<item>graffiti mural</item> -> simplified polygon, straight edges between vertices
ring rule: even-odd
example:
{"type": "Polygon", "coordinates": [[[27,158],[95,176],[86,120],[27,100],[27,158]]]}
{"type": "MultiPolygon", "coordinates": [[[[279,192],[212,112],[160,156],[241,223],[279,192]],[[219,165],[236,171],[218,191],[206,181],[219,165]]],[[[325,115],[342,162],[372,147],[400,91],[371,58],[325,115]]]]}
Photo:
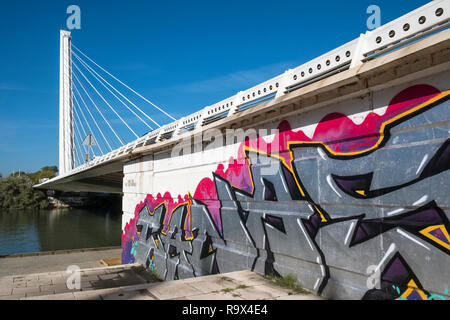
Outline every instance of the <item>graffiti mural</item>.
{"type": "Polygon", "coordinates": [[[286,120],[280,124],[278,137],[269,143],[262,138],[244,141],[240,147],[236,158],[244,161],[230,160],[227,170],[221,163],[211,177],[202,179],[194,192],[175,198],[169,193],[148,196],[136,206],[134,218],[126,224],[122,238],[122,263],[140,262],[157,271],[166,281],[245,269],[277,276],[295,274],[302,285],[326,297],[374,299],[426,299],[433,294],[448,294],[446,279],[450,279],[450,227],[449,216],[450,122],[450,91],[441,92],[430,85],[415,85],[400,92],[391,100],[383,115],[369,113],[361,124],[356,124],[343,114],[329,114],[318,123],[311,138],[302,131],[294,131],[286,120]]]}

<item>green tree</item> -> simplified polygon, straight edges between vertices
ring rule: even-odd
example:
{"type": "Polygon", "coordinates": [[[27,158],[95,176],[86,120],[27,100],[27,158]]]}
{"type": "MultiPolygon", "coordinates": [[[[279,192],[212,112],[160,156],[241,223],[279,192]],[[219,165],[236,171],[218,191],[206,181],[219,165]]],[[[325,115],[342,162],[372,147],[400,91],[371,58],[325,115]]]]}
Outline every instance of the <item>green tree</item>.
{"type": "Polygon", "coordinates": [[[46,208],[49,206],[46,196],[37,192],[33,188],[35,181],[27,174],[21,172],[10,175],[6,178],[0,178],[0,208],[5,209],[22,209],[29,208],[33,209],[46,208]]]}
{"type": "Polygon", "coordinates": [[[47,178],[51,179],[56,176],[58,169],[56,166],[45,166],[38,171],[31,173],[27,173],[20,171],[14,173],[5,178],[4,179],[0,173],[0,208],[5,209],[20,209],[31,208],[35,209],[42,208],[47,208],[49,205],[47,198],[44,194],[36,192],[33,188],[33,185],[38,184],[40,179],[47,178]]]}
{"type": "Polygon", "coordinates": [[[33,190],[33,182],[27,175],[13,176],[15,175],[0,180],[0,207],[10,209],[38,208],[40,207],[40,203],[43,197],[41,196],[33,190]]]}
{"type": "Polygon", "coordinates": [[[40,179],[42,179],[46,178],[50,179],[55,177],[58,170],[57,166],[45,166],[40,170],[36,172],[25,174],[36,184],[38,184],[40,179]]]}
{"type": "Polygon", "coordinates": [[[52,172],[56,174],[59,170],[58,170],[57,166],[46,166],[42,168],[41,167],[41,171],[47,171],[52,172]]]}

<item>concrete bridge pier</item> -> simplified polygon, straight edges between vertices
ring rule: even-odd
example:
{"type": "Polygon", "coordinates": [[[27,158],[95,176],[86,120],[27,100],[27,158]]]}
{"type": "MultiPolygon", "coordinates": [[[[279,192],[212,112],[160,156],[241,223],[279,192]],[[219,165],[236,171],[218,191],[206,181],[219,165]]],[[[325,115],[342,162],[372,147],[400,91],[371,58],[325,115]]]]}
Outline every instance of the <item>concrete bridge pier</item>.
{"type": "Polygon", "coordinates": [[[139,262],[154,270],[164,279],[171,280],[239,270],[252,270],[262,274],[295,275],[303,286],[326,298],[339,299],[426,299],[433,294],[448,299],[450,251],[449,198],[450,77],[449,68],[450,30],[446,30],[378,58],[299,88],[280,97],[212,123],[174,139],[139,148],[130,153],[132,160],[123,160],[123,263],[139,262]],[[226,130],[241,129],[248,138],[226,145],[226,130]],[[183,150],[182,143],[190,141],[194,144],[183,150]]]}

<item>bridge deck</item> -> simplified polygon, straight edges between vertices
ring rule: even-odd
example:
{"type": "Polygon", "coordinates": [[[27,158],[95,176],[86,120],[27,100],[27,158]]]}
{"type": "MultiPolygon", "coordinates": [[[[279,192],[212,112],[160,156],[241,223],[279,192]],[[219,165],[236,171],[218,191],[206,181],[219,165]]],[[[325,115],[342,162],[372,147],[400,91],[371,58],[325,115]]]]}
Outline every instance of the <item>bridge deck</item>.
{"type": "Polygon", "coordinates": [[[191,137],[209,129],[241,128],[246,129],[258,123],[277,120],[288,117],[293,114],[297,114],[312,107],[316,108],[354,96],[362,95],[370,91],[379,90],[416,76],[436,73],[450,69],[450,57],[449,53],[450,41],[450,28],[390,52],[357,66],[308,84],[296,90],[238,113],[213,122],[190,131],[150,145],[140,146],[133,142],[129,150],[117,155],[112,154],[101,162],[94,161],[72,171],[35,186],[36,189],[49,189],[65,191],[105,192],[116,193],[122,193],[123,163],[142,156],[164,150],[168,150],[184,139],[191,137]]]}

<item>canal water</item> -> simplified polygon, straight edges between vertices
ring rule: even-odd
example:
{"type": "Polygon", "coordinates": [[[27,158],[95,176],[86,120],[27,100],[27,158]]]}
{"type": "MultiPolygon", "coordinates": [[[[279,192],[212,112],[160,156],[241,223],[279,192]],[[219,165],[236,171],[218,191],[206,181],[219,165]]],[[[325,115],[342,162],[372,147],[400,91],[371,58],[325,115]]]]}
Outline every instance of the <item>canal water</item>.
{"type": "Polygon", "coordinates": [[[69,209],[35,210],[7,211],[0,211],[0,255],[5,255],[70,249],[93,248],[115,246],[121,246],[121,211],[111,208],[99,208],[91,209],[71,208],[69,209]]]}

